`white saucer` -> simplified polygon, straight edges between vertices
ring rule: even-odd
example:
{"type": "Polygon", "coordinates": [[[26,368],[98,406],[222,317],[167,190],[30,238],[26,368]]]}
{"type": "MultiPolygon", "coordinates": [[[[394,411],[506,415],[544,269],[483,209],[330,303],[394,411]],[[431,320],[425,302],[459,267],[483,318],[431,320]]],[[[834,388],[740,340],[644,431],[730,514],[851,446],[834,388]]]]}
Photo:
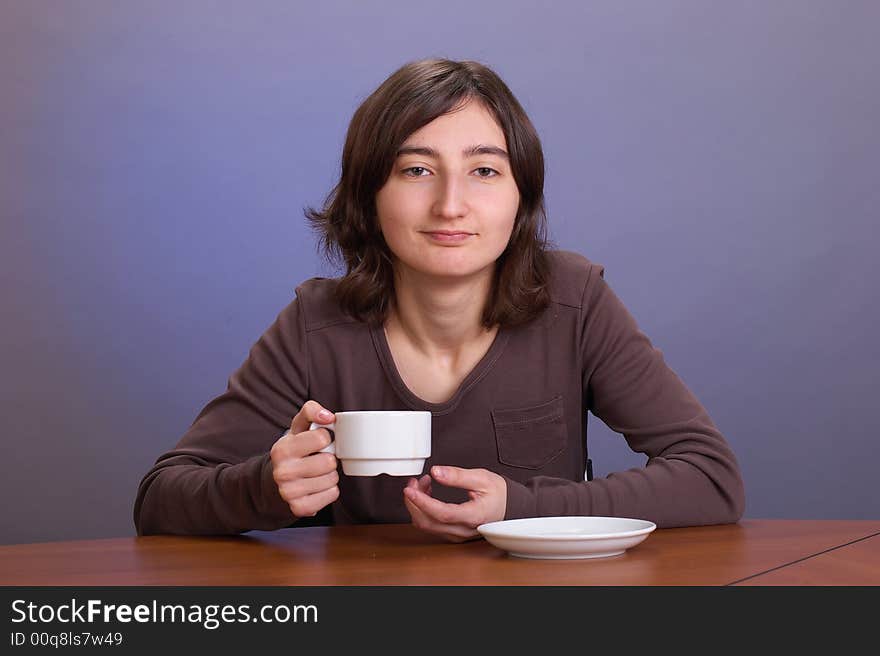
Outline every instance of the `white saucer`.
{"type": "Polygon", "coordinates": [[[509,552],[511,556],[539,559],[579,559],[608,557],[622,554],[629,548],[641,543],[657,526],[646,520],[612,517],[574,516],[542,517],[500,521],[483,524],[476,528],[486,540],[495,546],[509,552]]]}

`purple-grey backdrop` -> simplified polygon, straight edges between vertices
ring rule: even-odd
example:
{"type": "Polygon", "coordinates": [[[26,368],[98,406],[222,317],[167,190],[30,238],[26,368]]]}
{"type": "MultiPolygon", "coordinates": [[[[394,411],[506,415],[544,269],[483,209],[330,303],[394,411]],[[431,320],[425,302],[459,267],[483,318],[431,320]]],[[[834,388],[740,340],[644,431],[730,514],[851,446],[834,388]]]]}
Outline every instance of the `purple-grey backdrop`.
{"type": "MultiPolygon", "coordinates": [[[[320,203],[338,175],[340,150],[351,113],[370,91],[403,62],[428,56],[478,59],[498,70],[530,113],[546,148],[551,232],[556,243],[606,265],[608,280],[673,367],[708,408],[742,461],[751,517],[877,518],[878,297],[875,276],[880,178],[879,2],[599,2],[541,3],[514,1],[419,3],[149,2],[14,0],[0,4],[0,283],[3,292],[0,491],[3,500],[0,543],[131,535],[131,508],[138,482],[159,454],[174,445],[204,403],[224,389],[227,378],[304,278],[332,272],[320,262],[300,209],[320,203]]],[[[600,422],[591,417],[591,445],[597,476],[645,462],[600,422]]]]}

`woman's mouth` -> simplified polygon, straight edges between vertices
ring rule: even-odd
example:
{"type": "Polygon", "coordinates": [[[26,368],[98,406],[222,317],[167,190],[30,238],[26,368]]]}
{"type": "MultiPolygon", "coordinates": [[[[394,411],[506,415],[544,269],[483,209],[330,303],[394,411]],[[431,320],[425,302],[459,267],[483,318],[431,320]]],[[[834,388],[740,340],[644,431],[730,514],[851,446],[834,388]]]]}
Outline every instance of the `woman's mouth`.
{"type": "Polygon", "coordinates": [[[455,244],[463,242],[474,236],[474,233],[471,233],[463,231],[428,231],[422,232],[432,240],[440,243],[451,244],[455,244]]]}

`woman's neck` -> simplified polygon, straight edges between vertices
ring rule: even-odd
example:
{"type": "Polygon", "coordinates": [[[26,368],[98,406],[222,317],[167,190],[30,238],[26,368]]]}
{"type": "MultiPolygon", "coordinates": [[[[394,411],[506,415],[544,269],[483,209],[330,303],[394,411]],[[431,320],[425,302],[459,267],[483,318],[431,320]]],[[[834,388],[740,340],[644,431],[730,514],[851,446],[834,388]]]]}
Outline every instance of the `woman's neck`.
{"type": "Polygon", "coordinates": [[[482,324],[483,312],[491,291],[493,270],[489,268],[467,279],[450,281],[425,276],[398,263],[395,267],[395,298],[385,326],[387,333],[405,337],[411,346],[427,357],[450,358],[454,360],[461,351],[474,342],[483,340],[497,332],[497,328],[487,329],[482,324]]]}

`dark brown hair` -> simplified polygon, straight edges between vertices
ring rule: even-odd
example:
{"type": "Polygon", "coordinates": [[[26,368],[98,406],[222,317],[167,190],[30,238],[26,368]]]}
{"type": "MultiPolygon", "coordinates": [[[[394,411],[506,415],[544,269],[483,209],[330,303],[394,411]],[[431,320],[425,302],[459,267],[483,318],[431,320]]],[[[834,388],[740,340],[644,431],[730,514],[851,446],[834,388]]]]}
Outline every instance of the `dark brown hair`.
{"type": "Polygon", "coordinates": [[[506,138],[512,172],[521,198],[509,243],[497,262],[492,290],[481,319],[485,327],[521,324],[534,318],[549,304],[549,265],[547,253],[546,216],[543,193],[544,161],[541,144],[533,125],[512,92],[494,71],[477,62],[428,59],[406,64],[391,75],[358,107],[351,121],[343,149],[341,178],[327,198],[321,211],[306,207],[306,216],[320,237],[320,243],[329,260],[339,260],[347,268],[336,289],[337,297],[344,311],[358,319],[372,323],[383,323],[394,297],[393,257],[381,233],[375,207],[375,197],[388,178],[400,147],[414,131],[472,99],[481,102],[494,116],[506,138]]]}

